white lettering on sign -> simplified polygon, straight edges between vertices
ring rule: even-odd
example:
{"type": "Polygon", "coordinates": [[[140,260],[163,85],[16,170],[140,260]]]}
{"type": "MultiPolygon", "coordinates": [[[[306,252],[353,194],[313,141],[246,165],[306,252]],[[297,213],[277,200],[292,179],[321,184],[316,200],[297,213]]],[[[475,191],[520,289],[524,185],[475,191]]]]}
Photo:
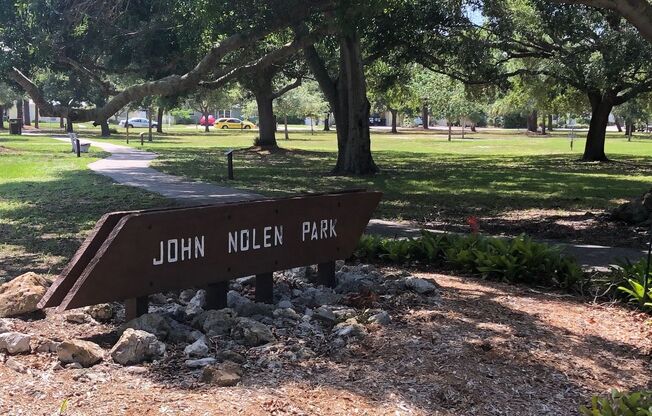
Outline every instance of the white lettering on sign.
{"type": "Polygon", "coordinates": [[[201,258],[203,258],[205,253],[204,246],[204,236],[202,236],[174,239],[162,240],[159,244],[159,254],[158,258],[153,258],[152,264],[155,266],[159,266],[165,263],[173,263],[201,258]],[[193,242],[194,244],[194,258],[193,255],[193,242]]]}
{"type": "Polygon", "coordinates": [[[245,252],[251,250],[258,250],[262,248],[269,248],[283,245],[283,226],[266,226],[261,229],[251,228],[253,229],[245,229],[229,232],[228,237],[228,253],[245,252]]]}
{"type": "Polygon", "coordinates": [[[307,221],[302,223],[302,241],[304,242],[308,239],[311,241],[328,239],[337,237],[336,227],[337,219],[324,219],[320,221],[307,221]]]}

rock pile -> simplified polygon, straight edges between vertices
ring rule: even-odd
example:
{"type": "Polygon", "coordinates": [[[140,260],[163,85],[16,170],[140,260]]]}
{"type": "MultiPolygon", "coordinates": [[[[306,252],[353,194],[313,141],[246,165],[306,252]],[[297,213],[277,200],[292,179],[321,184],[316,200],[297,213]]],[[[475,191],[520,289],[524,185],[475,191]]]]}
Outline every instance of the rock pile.
{"type": "MultiPolygon", "coordinates": [[[[228,307],[221,310],[206,310],[206,293],[202,290],[189,290],[152,296],[149,313],[123,324],[118,330],[119,339],[108,352],[91,341],[73,339],[60,342],[41,340],[34,341],[34,352],[47,354],[55,352],[61,365],[74,368],[90,367],[104,360],[127,366],[174,359],[203,382],[220,386],[231,386],[240,382],[245,370],[279,368],[283,360],[297,361],[310,359],[316,356],[341,353],[364,342],[369,333],[393,324],[392,316],[386,309],[394,310],[404,305],[414,306],[415,302],[437,303],[438,289],[433,282],[404,273],[386,274],[369,265],[347,266],[339,262],[336,275],[337,284],[334,289],[317,286],[312,282],[314,271],[310,268],[294,269],[275,274],[275,305],[251,301],[255,279],[248,277],[231,282],[227,301],[228,307]]],[[[64,318],[69,325],[97,325],[97,321],[107,322],[115,318],[116,310],[112,305],[99,305],[80,311],[69,312],[64,318]]],[[[0,320],[0,350],[13,354],[30,352],[31,336],[12,332],[8,322],[0,320]]]]}

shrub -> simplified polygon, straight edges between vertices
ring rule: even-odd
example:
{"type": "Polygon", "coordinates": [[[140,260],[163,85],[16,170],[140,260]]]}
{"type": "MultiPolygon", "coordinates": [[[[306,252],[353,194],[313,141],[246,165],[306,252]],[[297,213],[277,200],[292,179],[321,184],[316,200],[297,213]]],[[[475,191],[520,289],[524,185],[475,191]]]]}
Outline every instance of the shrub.
{"type": "Polygon", "coordinates": [[[472,235],[438,234],[422,231],[421,237],[414,239],[389,239],[376,236],[363,236],[354,255],[360,259],[384,261],[394,263],[420,263],[446,267],[456,270],[477,275],[484,278],[501,280],[513,283],[524,283],[569,288],[573,287],[583,279],[582,270],[573,258],[563,255],[557,247],[532,241],[529,237],[521,236],[512,240],[472,235]]]}
{"type": "Polygon", "coordinates": [[[614,389],[610,396],[605,398],[597,397],[593,397],[590,409],[585,406],[580,406],[580,412],[586,416],[652,416],[652,391],[643,391],[631,393],[621,393],[614,389]]]}
{"type": "Polygon", "coordinates": [[[647,276],[647,260],[643,259],[638,262],[632,263],[628,260],[620,262],[617,267],[611,267],[612,280],[617,286],[619,294],[632,302],[638,303],[638,306],[644,309],[652,310],[652,282],[645,283],[647,276]]]}

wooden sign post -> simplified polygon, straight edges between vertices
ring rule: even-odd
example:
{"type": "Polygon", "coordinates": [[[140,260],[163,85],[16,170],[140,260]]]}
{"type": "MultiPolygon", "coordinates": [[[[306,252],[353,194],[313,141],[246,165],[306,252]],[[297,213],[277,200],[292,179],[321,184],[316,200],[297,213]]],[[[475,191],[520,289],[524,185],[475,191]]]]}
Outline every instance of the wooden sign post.
{"type": "Polygon", "coordinates": [[[318,264],[321,284],[334,286],[334,260],[349,258],[382,196],[380,192],[352,191],[307,196],[160,210],[117,212],[105,215],[40,302],[39,307],[56,307],[61,311],[112,301],[127,301],[128,311],[132,317],[146,312],[146,295],[193,287],[208,289],[208,306],[215,308],[225,307],[228,280],[256,274],[256,300],[263,302],[272,302],[273,271],[318,264]]]}

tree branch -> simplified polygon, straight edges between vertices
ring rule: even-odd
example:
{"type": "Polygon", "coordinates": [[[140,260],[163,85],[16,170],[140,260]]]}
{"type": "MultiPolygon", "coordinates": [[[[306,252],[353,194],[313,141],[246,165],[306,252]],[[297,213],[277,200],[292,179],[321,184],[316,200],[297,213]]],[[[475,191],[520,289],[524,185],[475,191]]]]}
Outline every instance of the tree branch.
{"type": "Polygon", "coordinates": [[[96,125],[112,116],[131,102],[139,100],[149,96],[167,96],[185,93],[198,86],[203,77],[211,73],[224,56],[231,52],[251,44],[276,31],[293,25],[308,18],[313,12],[327,9],[332,7],[332,0],[310,0],[305,7],[294,10],[290,16],[285,16],[263,27],[248,33],[232,35],[213,47],[192,70],[183,75],[173,75],[154,81],[146,82],[131,86],[118,93],[102,107],[93,109],[72,109],[62,105],[54,105],[46,100],[41,92],[31,80],[15,67],[9,71],[8,77],[20,85],[40,107],[44,116],[68,116],[74,121],[93,121],[96,125]]]}
{"type": "Polygon", "coordinates": [[[302,85],[302,79],[303,78],[299,77],[292,83],[287,85],[276,92],[272,93],[272,98],[275,99],[280,97],[290,91],[297,88],[302,85]]]}
{"type": "Polygon", "coordinates": [[[598,8],[602,8],[612,10],[618,13],[635,26],[644,38],[652,43],[652,4],[647,0],[551,0],[556,3],[580,4],[598,8]]]}

